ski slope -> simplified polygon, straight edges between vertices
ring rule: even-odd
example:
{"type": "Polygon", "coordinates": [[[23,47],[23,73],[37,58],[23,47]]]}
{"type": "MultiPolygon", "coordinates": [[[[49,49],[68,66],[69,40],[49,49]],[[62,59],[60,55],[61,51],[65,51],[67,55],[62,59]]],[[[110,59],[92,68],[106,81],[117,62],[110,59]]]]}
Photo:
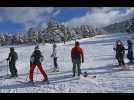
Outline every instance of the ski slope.
{"type": "MultiPolygon", "coordinates": [[[[74,78],[71,78],[70,75],[72,75],[72,65],[70,55],[71,48],[74,46],[74,41],[67,42],[66,44],[60,43],[57,46],[58,63],[60,70],[60,72],[50,72],[50,71],[53,67],[53,61],[51,57],[50,58],[52,51],[52,45],[50,44],[46,44],[44,45],[40,44],[40,48],[45,58],[43,62],[43,66],[46,70],[48,74],[48,77],[50,81],[49,85],[38,82],[42,80],[42,76],[38,70],[36,68],[35,71],[34,76],[34,80],[38,81],[36,86],[32,86],[24,83],[28,81],[29,61],[31,53],[33,52],[34,46],[15,46],[16,51],[18,54],[19,58],[17,62],[17,67],[19,75],[19,77],[15,79],[6,79],[2,78],[7,74],[7,62],[5,61],[1,63],[0,64],[0,93],[98,93],[125,92],[134,92],[134,65],[129,65],[130,71],[121,71],[119,67],[115,66],[113,66],[117,64],[117,62],[115,59],[113,48],[116,40],[119,39],[123,41],[126,45],[126,40],[132,38],[132,36],[125,33],[115,33],[117,34],[100,35],[95,37],[82,39],[80,40],[81,46],[84,50],[85,58],[85,62],[81,65],[82,72],[86,71],[89,73],[89,77],[86,79],[82,78],[78,79],[78,77],[74,78]],[[90,79],[90,77],[95,75],[97,77],[94,79],[90,79]]],[[[7,47],[0,47],[0,61],[1,61],[7,57],[9,52],[9,47],[5,46],[7,47]]],[[[125,57],[125,61],[128,62],[126,58],[125,57]]]]}

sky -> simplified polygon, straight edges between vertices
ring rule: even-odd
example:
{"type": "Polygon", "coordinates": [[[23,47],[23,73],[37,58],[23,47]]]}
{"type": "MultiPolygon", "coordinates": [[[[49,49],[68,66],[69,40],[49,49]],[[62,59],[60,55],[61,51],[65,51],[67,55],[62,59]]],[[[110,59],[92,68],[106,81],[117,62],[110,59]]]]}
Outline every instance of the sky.
{"type": "Polygon", "coordinates": [[[99,28],[109,25],[114,23],[123,21],[128,19],[134,16],[134,7],[0,7],[0,32],[24,32],[28,30],[29,28],[34,27],[43,26],[41,27],[46,27],[47,23],[51,20],[55,20],[65,25],[66,26],[73,27],[81,25],[92,25],[99,28]]]}

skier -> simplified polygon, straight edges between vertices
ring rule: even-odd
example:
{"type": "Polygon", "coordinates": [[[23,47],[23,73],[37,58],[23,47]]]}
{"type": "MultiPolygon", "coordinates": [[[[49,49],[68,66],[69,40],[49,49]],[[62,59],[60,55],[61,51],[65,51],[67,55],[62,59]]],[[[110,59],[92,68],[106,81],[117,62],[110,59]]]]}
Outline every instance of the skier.
{"type": "Polygon", "coordinates": [[[43,56],[40,50],[39,51],[39,46],[36,46],[34,51],[31,56],[30,61],[30,72],[29,77],[30,81],[28,82],[33,83],[33,73],[36,66],[38,67],[40,71],[43,75],[44,79],[43,82],[45,82],[49,83],[47,74],[46,73],[43,69],[42,66],[41,62],[42,62],[44,57],[43,56]]]}
{"type": "Polygon", "coordinates": [[[15,51],[13,47],[12,48],[11,46],[10,51],[8,58],[5,60],[9,61],[9,67],[11,74],[10,78],[11,77],[17,77],[18,75],[16,67],[16,60],[18,59],[18,55],[15,51]]]}
{"type": "Polygon", "coordinates": [[[80,48],[80,44],[77,40],[75,43],[75,47],[73,49],[72,47],[71,53],[71,57],[73,65],[73,78],[75,76],[76,66],[78,71],[78,76],[80,76],[81,72],[80,66],[81,68],[81,62],[84,63],[84,56],[82,48],[80,48]]]}
{"type": "Polygon", "coordinates": [[[128,50],[127,57],[129,59],[130,63],[133,63],[133,45],[131,40],[127,40],[128,45],[128,49],[126,50],[128,50]]]}
{"type": "Polygon", "coordinates": [[[57,57],[57,48],[56,50],[57,47],[55,43],[53,43],[53,51],[51,57],[53,57],[54,69],[53,71],[55,72],[56,71],[60,71],[58,70],[57,57]]]}
{"type": "Polygon", "coordinates": [[[120,40],[117,40],[116,43],[116,48],[112,48],[116,51],[116,59],[118,60],[119,66],[122,66],[124,70],[127,70],[128,69],[124,61],[125,48],[123,44],[120,40]]]}

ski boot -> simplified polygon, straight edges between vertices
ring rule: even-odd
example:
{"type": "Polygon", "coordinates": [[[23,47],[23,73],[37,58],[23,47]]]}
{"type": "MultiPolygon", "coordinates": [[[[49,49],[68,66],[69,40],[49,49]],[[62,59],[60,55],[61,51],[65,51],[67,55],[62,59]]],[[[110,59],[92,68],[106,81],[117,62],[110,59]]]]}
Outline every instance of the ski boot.
{"type": "Polygon", "coordinates": [[[10,76],[10,78],[15,78],[17,76],[13,74],[13,75],[10,76]]]}
{"type": "Polygon", "coordinates": [[[56,68],[56,72],[59,72],[59,68],[56,68]]]}
{"type": "Polygon", "coordinates": [[[28,81],[29,84],[34,85],[34,81],[32,80],[28,81]]]}
{"type": "Polygon", "coordinates": [[[72,77],[75,77],[75,74],[73,73],[72,77]]]}
{"type": "Polygon", "coordinates": [[[50,83],[48,79],[44,79],[42,82],[49,84],[50,84],[50,83]]]}
{"type": "Polygon", "coordinates": [[[126,64],[124,65],[122,65],[122,70],[125,71],[129,71],[128,65],[126,64]]]}
{"type": "Polygon", "coordinates": [[[59,72],[59,69],[58,68],[54,68],[53,71],[54,72],[59,72]]]}

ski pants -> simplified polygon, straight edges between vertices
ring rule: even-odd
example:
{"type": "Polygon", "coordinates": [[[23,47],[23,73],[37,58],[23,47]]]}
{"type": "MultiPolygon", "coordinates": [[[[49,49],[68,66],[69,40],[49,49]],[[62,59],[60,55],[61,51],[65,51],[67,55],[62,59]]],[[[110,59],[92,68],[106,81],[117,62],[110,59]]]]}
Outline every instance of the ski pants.
{"type": "Polygon", "coordinates": [[[76,67],[78,72],[78,77],[81,73],[81,68],[80,70],[81,65],[81,61],[76,59],[73,59],[72,63],[73,61],[73,70],[72,68],[73,72],[73,75],[75,75],[76,71],[76,67]]]}
{"type": "Polygon", "coordinates": [[[14,61],[10,62],[9,63],[9,68],[12,76],[17,75],[18,75],[17,72],[16,65],[15,67],[16,62],[14,61]]]}
{"type": "Polygon", "coordinates": [[[30,81],[33,81],[33,73],[36,66],[37,66],[40,71],[42,74],[45,80],[48,80],[47,74],[46,73],[43,69],[41,64],[30,64],[30,72],[29,77],[30,81]]]}
{"type": "Polygon", "coordinates": [[[57,69],[58,64],[57,63],[57,57],[54,57],[53,60],[55,69],[57,69]]]}
{"type": "Polygon", "coordinates": [[[124,59],[124,55],[122,54],[116,57],[118,61],[119,65],[119,66],[124,65],[125,65],[124,59]]]}

